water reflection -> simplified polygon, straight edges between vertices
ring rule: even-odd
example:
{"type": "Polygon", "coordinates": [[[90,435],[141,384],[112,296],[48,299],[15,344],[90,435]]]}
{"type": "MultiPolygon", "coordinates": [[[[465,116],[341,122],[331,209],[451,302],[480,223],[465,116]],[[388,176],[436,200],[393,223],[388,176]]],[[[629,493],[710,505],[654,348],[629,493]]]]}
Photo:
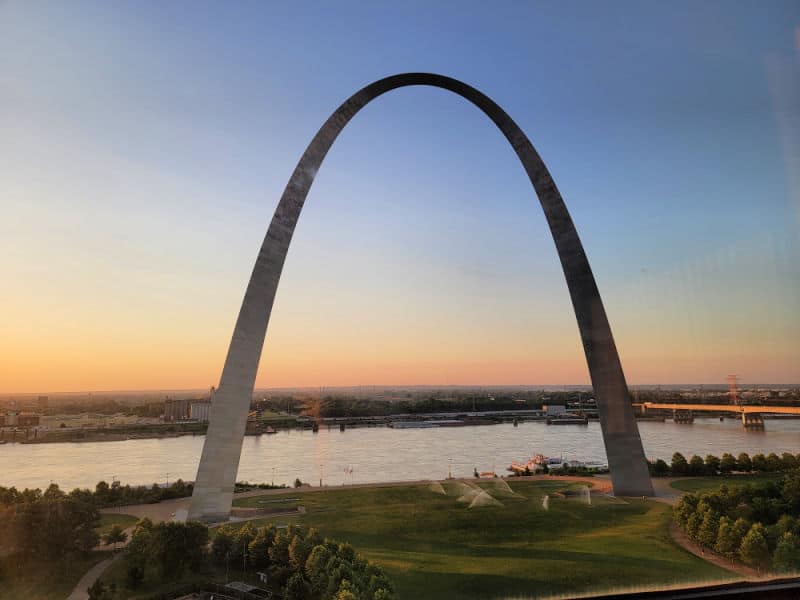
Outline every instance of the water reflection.
{"type": "MultiPolygon", "coordinates": [[[[261,482],[292,483],[296,478],[317,485],[321,475],[328,486],[352,483],[446,478],[450,466],[455,477],[470,477],[474,469],[489,470],[495,465],[500,474],[512,460],[523,460],[535,453],[581,460],[606,460],[598,422],[585,426],[548,426],[543,423],[522,423],[516,428],[511,423],[491,426],[425,429],[358,428],[340,432],[338,428],[321,428],[319,432],[293,430],[267,436],[245,438],[238,479],[261,482]]],[[[145,484],[164,480],[167,472],[170,479],[194,479],[204,437],[185,436],[180,438],[102,442],[25,445],[8,443],[0,448],[0,485],[23,487],[45,487],[52,480],[69,489],[78,486],[92,486],[100,479],[111,481],[113,476],[126,483],[145,484]]],[[[684,455],[699,454],[800,452],[800,420],[768,421],[766,432],[744,431],[735,420],[700,419],[691,425],[642,421],[639,425],[647,457],[669,459],[674,451],[681,451],[684,455]]]]}

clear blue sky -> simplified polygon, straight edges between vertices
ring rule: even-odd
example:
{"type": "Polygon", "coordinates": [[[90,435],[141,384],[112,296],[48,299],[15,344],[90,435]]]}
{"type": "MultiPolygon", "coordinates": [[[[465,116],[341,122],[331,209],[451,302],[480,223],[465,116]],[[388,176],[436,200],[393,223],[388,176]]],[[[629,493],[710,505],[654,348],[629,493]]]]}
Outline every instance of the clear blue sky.
{"type": "MultiPolygon", "coordinates": [[[[1,391],[202,386],[216,382],[246,281],[272,212],[295,163],[321,123],[344,98],[376,78],[404,71],[434,71],[463,80],[490,95],[524,128],[555,177],[583,239],[607,308],[630,382],[720,382],[731,372],[750,382],[800,381],[800,4],[793,2],[470,3],[56,2],[0,1],[0,252],[5,282],[0,297],[1,391]]],[[[316,179],[287,262],[257,384],[262,385],[323,385],[370,383],[583,383],[588,378],[558,261],[534,194],[506,141],[477,109],[439,89],[402,89],[382,98],[360,113],[337,142],[316,179]]]]}

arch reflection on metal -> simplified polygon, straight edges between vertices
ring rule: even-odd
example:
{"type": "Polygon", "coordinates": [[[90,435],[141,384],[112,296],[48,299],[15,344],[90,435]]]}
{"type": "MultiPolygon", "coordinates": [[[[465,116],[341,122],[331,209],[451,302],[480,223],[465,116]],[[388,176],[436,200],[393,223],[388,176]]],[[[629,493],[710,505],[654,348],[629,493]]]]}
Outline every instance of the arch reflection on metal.
{"type": "Polygon", "coordinates": [[[573,305],[598,406],[601,426],[614,490],[617,495],[652,496],[653,490],[624,375],[607,318],[590,266],[571,218],[558,190],[542,160],[522,130],[497,104],[481,92],[457,80],[436,74],[408,73],[384,78],[365,87],[346,100],[327,120],[310,143],[294,171],[280,200],[259,253],[244,297],[213,404],[188,517],[205,520],[226,519],[230,511],[249,407],[266,332],[283,265],[300,212],[318,169],[337,136],[356,113],[375,98],[396,88],[421,85],[442,88],[458,94],[482,110],[496,125],[509,141],[519,158],[537,194],[552,234],[563,269],[573,305]]]}

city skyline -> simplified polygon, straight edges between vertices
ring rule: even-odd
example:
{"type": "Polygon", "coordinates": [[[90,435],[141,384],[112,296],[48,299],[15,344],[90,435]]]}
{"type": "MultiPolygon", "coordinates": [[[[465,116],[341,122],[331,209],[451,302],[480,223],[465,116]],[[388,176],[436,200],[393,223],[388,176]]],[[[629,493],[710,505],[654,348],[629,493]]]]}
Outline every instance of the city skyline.
{"type": "MultiPolygon", "coordinates": [[[[444,71],[488,91],[523,126],[557,180],[588,253],[630,385],[721,382],[732,372],[746,382],[800,382],[799,161],[800,51],[796,11],[789,2],[766,15],[745,7],[719,11],[687,4],[695,19],[680,19],[653,5],[586,10],[581,20],[552,6],[516,7],[495,15],[452,14],[442,7],[343,9],[241,6],[220,20],[167,7],[52,7],[42,20],[38,6],[8,3],[0,27],[0,58],[5,74],[0,114],[0,182],[5,214],[0,230],[5,277],[0,302],[0,393],[203,387],[216,384],[252,262],[286,178],[319,123],[351,90],[394,71],[444,71]],[[353,41],[329,24],[353,18],[367,34],[353,41]],[[297,31],[278,28],[276,21],[302,23],[308,30],[301,48],[287,42],[297,31]],[[440,25],[458,19],[458,37],[440,25]],[[117,10],[124,14],[126,35],[119,34],[117,10]],[[335,78],[316,66],[323,55],[335,78]],[[380,56],[364,52],[380,40],[380,56]],[[626,27],[628,11],[639,28],[626,27]],[[560,61],[546,59],[557,48],[560,61]]],[[[332,150],[312,192],[277,297],[256,386],[587,384],[588,374],[555,251],[525,176],[501,136],[472,108],[433,90],[414,90],[365,110],[332,150]]]]}

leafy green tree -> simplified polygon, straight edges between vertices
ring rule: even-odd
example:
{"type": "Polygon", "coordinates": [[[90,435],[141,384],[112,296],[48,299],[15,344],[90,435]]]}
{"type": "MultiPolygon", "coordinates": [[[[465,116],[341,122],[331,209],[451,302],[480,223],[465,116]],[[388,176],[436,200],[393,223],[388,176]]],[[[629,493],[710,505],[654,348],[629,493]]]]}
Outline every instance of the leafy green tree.
{"type": "Polygon", "coordinates": [[[213,562],[219,565],[225,565],[230,559],[234,542],[234,537],[232,529],[227,526],[220,526],[212,542],[211,551],[213,562]]]}
{"type": "Polygon", "coordinates": [[[727,516],[721,516],[719,524],[717,539],[714,545],[714,550],[718,553],[730,559],[734,558],[742,539],[736,537],[733,524],[727,516]]]}
{"type": "Polygon", "coordinates": [[[87,589],[89,600],[113,600],[116,589],[113,583],[109,586],[105,585],[99,578],[87,589]]]}
{"type": "Polygon", "coordinates": [[[760,523],[755,523],[744,537],[740,546],[739,555],[741,559],[744,563],[753,567],[760,571],[768,566],[771,558],[767,541],[765,527],[760,523]]]}
{"type": "Polygon", "coordinates": [[[248,558],[248,550],[250,545],[255,537],[256,532],[251,523],[247,522],[245,525],[234,530],[232,538],[232,544],[230,552],[230,561],[239,568],[245,565],[248,558]]]}
{"type": "Polygon", "coordinates": [[[320,596],[327,585],[327,576],[326,567],[332,556],[331,552],[325,545],[319,544],[312,549],[308,557],[304,568],[306,576],[310,582],[315,595],[320,596]]]}
{"type": "Polygon", "coordinates": [[[781,487],[781,495],[783,499],[793,511],[800,512],[800,470],[795,470],[785,475],[781,487]]]}
{"type": "Polygon", "coordinates": [[[113,550],[116,551],[116,543],[124,543],[127,539],[127,535],[120,526],[115,524],[105,535],[103,539],[105,544],[109,545],[113,545],[113,550]]]}
{"type": "Polygon", "coordinates": [[[171,522],[165,522],[155,525],[152,530],[148,549],[154,563],[159,568],[162,578],[170,577],[175,578],[181,576],[186,569],[199,567],[203,563],[205,547],[208,541],[208,529],[201,523],[190,521],[185,523],[171,522]]]}
{"type": "Polygon", "coordinates": [[[701,457],[697,455],[693,455],[689,462],[689,474],[696,476],[704,475],[705,470],[705,462],[701,457]]]}
{"type": "Polygon", "coordinates": [[[781,456],[781,466],[782,470],[786,471],[790,471],[800,466],[800,463],[798,463],[798,458],[794,455],[788,452],[784,452],[781,456]]]}
{"type": "Polygon", "coordinates": [[[345,579],[341,581],[341,583],[338,592],[335,597],[335,600],[358,600],[358,596],[356,592],[351,585],[349,580],[345,579]]]}
{"type": "Polygon", "coordinates": [[[719,466],[720,473],[726,474],[730,473],[736,469],[737,465],[736,460],[731,453],[723,453],[719,466]]]}
{"type": "Polygon", "coordinates": [[[773,567],[776,571],[781,573],[800,572],[800,538],[793,534],[786,532],[779,540],[776,547],[773,559],[773,567]]]}
{"type": "Polygon", "coordinates": [[[295,535],[290,544],[288,550],[290,567],[295,571],[302,571],[305,565],[307,559],[310,553],[311,549],[305,540],[299,535],[295,535]]]}
{"type": "Polygon", "coordinates": [[[287,529],[277,532],[272,545],[269,550],[269,555],[271,563],[279,567],[289,567],[289,546],[291,542],[291,538],[289,538],[287,529]]]}
{"type": "Polygon", "coordinates": [[[691,514],[687,520],[685,529],[690,538],[697,541],[699,531],[704,519],[702,514],[698,511],[691,514]]]}
{"type": "Polygon", "coordinates": [[[680,499],[674,509],[674,516],[679,526],[685,529],[689,518],[697,509],[698,499],[696,495],[692,494],[685,494],[680,499]]]}
{"type": "Polygon", "coordinates": [[[300,572],[295,572],[289,579],[286,585],[284,595],[285,600],[309,600],[312,596],[311,585],[308,583],[300,572]]]}
{"type": "Polygon", "coordinates": [[[775,526],[776,530],[776,538],[781,538],[784,534],[789,533],[800,536],[800,519],[793,517],[788,514],[784,514],[779,519],[775,526]]]}
{"type": "Polygon", "coordinates": [[[771,472],[776,472],[782,470],[783,464],[780,457],[776,453],[772,452],[766,458],[767,470],[771,472]]]}
{"type": "Polygon", "coordinates": [[[666,476],[669,472],[669,465],[662,459],[657,459],[653,466],[652,471],[655,476],[666,476]]]}
{"type": "Polygon", "coordinates": [[[697,541],[702,545],[711,548],[713,548],[717,540],[720,522],[720,516],[718,512],[714,510],[707,510],[704,515],[702,522],[697,532],[697,541]]]}
{"type": "Polygon", "coordinates": [[[748,454],[743,452],[738,455],[737,459],[737,463],[736,470],[743,472],[750,472],[753,468],[751,459],[748,454]]]}
{"type": "Polygon", "coordinates": [[[717,475],[720,469],[721,462],[719,458],[714,455],[708,454],[705,458],[705,472],[709,475],[717,475]]]}
{"type": "Polygon", "coordinates": [[[752,457],[752,469],[756,471],[763,472],[768,471],[768,464],[766,458],[763,454],[759,453],[752,457]]]}
{"type": "Polygon", "coordinates": [[[274,540],[276,533],[275,527],[271,524],[258,528],[253,539],[250,544],[249,549],[249,558],[252,565],[259,568],[264,568],[269,566],[270,559],[269,556],[269,550],[274,540]]]}
{"type": "Polygon", "coordinates": [[[684,456],[680,453],[677,452],[673,454],[671,462],[671,468],[672,474],[676,476],[685,475],[689,473],[688,464],[684,456]]]}

